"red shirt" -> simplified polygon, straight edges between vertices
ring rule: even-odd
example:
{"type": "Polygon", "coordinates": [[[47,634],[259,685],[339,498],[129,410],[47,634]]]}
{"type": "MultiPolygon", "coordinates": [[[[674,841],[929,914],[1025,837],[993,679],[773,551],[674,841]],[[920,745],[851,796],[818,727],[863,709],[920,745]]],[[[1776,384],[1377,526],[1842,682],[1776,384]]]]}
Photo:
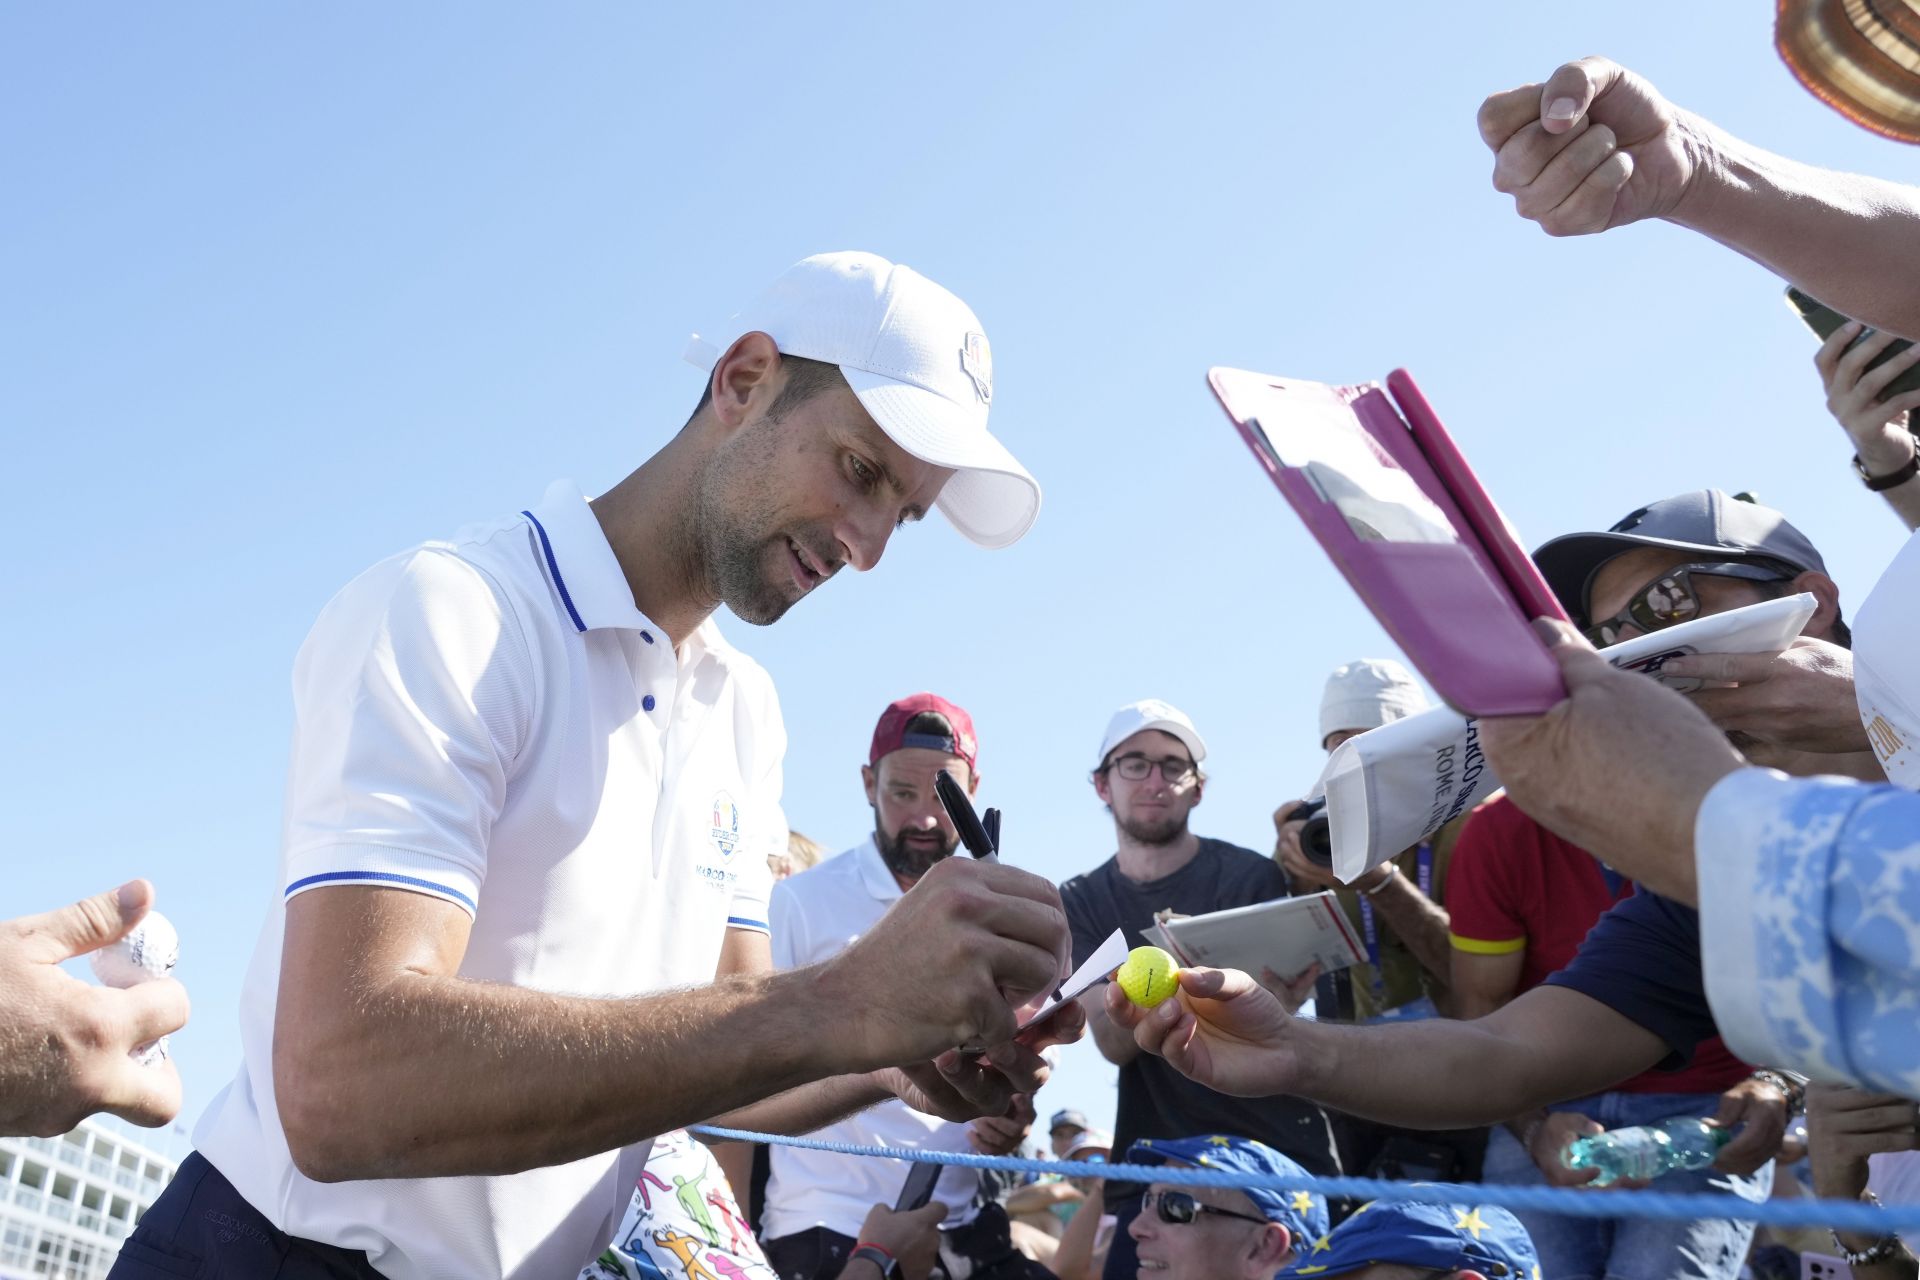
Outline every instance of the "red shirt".
{"type": "MultiPolygon", "coordinates": [[[[1517,994],[1532,988],[1569,963],[1594,924],[1614,903],[1634,892],[1633,882],[1609,874],[1594,857],[1537,824],[1502,794],[1476,808],[1455,845],[1446,890],[1453,947],[1472,954],[1524,954],[1517,994]]],[[[1613,1087],[1612,1092],[1705,1094],[1722,1092],[1752,1072],[1716,1037],[1701,1044],[1688,1067],[1678,1071],[1649,1071],[1613,1087]]]]}

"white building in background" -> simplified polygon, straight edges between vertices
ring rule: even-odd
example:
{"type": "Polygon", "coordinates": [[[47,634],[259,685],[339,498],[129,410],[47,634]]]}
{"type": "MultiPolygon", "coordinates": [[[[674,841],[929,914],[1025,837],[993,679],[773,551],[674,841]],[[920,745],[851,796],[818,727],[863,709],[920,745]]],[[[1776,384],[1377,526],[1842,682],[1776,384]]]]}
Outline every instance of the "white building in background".
{"type": "Polygon", "coordinates": [[[164,1131],[136,1139],[135,1130],[111,1120],[93,1117],[59,1139],[0,1137],[0,1280],[100,1280],[107,1275],[123,1240],[175,1173],[178,1162],[149,1144],[171,1144],[173,1134],[164,1131]]]}

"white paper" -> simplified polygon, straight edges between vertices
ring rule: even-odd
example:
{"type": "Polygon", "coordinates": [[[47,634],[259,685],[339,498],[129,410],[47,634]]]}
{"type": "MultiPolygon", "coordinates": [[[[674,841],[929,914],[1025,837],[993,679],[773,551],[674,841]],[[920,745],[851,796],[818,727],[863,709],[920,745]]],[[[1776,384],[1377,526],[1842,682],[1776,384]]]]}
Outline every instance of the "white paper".
{"type": "Polygon", "coordinates": [[[1269,384],[1261,390],[1248,420],[1278,464],[1300,471],[1322,498],[1339,510],[1356,536],[1363,540],[1428,543],[1458,543],[1459,537],[1447,516],[1359,422],[1354,409],[1332,386],[1297,383],[1282,387],[1269,384]]]}
{"type": "Polygon", "coordinates": [[[1104,940],[1087,961],[1074,971],[1061,986],[1057,996],[1019,1024],[1019,1029],[1023,1030],[1043,1020],[1065,1003],[1076,998],[1095,983],[1109,975],[1125,961],[1129,951],[1124,934],[1117,928],[1104,940]]]}
{"type": "Polygon", "coordinates": [[[1144,932],[1177,957],[1182,964],[1238,969],[1257,977],[1266,968],[1289,980],[1318,962],[1326,973],[1346,968],[1362,960],[1362,954],[1333,892],[1320,892],[1195,916],[1169,919],[1144,932]]]}
{"type": "MultiPolygon", "coordinates": [[[[1477,722],[1444,705],[1361,734],[1335,749],[1312,795],[1326,797],[1335,875],[1345,884],[1404,851],[1493,794],[1501,786],[1480,751],[1477,722]]],[[[1644,671],[1681,692],[1691,692],[1701,681],[1663,676],[1660,668],[1672,658],[1699,653],[1775,653],[1789,646],[1818,605],[1813,595],[1804,593],[1713,615],[1630,639],[1601,652],[1613,666],[1644,671]]]]}

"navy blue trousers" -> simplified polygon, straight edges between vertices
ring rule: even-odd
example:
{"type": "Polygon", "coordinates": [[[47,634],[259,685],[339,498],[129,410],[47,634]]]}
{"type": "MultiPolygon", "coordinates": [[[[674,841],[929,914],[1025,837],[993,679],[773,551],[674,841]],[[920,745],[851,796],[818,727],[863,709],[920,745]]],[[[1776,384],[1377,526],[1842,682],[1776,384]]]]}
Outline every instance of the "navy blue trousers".
{"type": "Polygon", "coordinates": [[[248,1203],[210,1163],[196,1153],[188,1155],[174,1178],[123,1245],[108,1280],[168,1280],[182,1276],[196,1280],[383,1280],[364,1254],[285,1235],[248,1203]]]}

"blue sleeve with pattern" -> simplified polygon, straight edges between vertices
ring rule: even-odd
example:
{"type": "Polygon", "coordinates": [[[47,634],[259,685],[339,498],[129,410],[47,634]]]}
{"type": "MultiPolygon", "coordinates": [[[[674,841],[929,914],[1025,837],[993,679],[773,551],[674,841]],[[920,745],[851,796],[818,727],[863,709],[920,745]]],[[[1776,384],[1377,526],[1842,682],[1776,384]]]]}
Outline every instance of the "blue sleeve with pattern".
{"type": "Polygon", "coordinates": [[[1896,787],[1836,778],[1795,779],[1771,770],[1746,769],[1728,776],[1710,792],[1696,821],[1695,840],[1709,998],[1730,1046],[1750,1061],[1792,1068],[1821,1078],[1920,1097],[1920,796],[1896,787]]]}

